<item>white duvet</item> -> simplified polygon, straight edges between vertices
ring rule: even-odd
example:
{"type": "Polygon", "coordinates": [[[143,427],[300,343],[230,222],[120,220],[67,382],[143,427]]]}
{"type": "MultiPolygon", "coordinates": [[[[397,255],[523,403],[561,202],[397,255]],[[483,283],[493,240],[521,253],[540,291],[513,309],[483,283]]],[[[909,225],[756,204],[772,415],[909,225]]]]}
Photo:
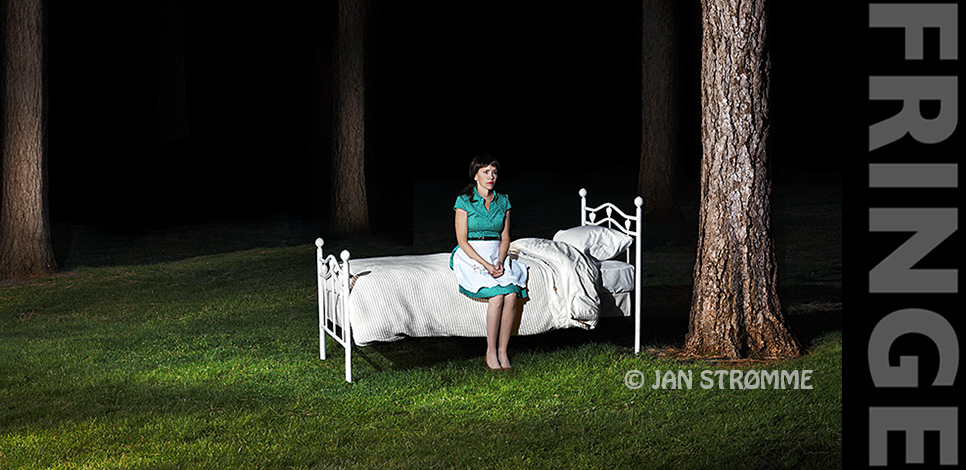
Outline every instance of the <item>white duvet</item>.
{"type": "MultiPolygon", "coordinates": [[[[350,273],[356,277],[349,298],[352,334],[357,345],[398,340],[407,337],[464,336],[485,337],[485,303],[473,300],[459,293],[455,275],[449,266],[450,252],[425,255],[382,257],[350,260],[350,273]]],[[[510,248],[528,268],[528,298],[518,304],[518,323],[516,334],[529,335],[564,328],[595,328],[599,315],[599,298],[600,272],[585,255],[570,245],[545,239],[525,238],[512,242],[510,248]]]]}

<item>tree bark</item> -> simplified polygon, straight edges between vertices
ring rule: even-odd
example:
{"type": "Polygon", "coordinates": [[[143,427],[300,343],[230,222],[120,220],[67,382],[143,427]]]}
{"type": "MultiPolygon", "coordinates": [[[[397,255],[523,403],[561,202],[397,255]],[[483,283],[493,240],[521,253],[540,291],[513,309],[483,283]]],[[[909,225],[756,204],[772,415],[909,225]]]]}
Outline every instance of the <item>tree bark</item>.
{"type": "Polygon", "coordinates": [[[335,146],[333,172],[333,220],[336,230],[343,234],[357,234],[369,232],[368,208],[365,181],[365,109],[364,42],[368,5],[366,0],[340,0],[335,64],[336,72],[336,87],[335,146]]]}
{"type": "Polygon", "coordinates": [[[698,251],[694,272],[694,287],[686,349],[691,354],[730,357],[787,357],[801,354],[802,348],[789,330],[779,301],[777,268],[770,225],[770,181],[767,169],[768,101],[768,77],[770,65],[766,47],[766,13],[764,0],[702,0],[703,37],[702,46],[702,141],[703,149],[698,251]]]}
{"type": "Polygon", "coordinates": [[[674,13],[674,0],[643,0],[642,23],[642,139],[638,186],[638,193],[644,200],[642,211],[643,218],[648,221],[658,222],[678,220],[681,216],[673,190],[675,166],[677,157],[678,115],[676,95],[675,51],[676,17],[674,13]]]}
{"type": "Polygon", "coordinates": [[[46,198],[44,148],[42,5],[40,0],[3,0],[0,4],[0,25],[3,41],[2,75],[2,164],[0,168],[0,278],[21,279],[52,274],[57,269],[51,244],[46,198]]]}

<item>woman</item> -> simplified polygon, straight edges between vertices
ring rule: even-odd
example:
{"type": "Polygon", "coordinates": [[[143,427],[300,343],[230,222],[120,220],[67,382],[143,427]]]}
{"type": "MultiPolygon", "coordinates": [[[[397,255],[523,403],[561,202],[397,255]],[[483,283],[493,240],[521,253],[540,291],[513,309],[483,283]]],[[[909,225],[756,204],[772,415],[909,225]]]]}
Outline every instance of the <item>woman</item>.
{"type": "Polygon", "coordinates": [[[526,298],[527,266],[508,257],[510,204],[507,196],[493,191],[500,165],[496,159],[488,155],[474,157],[470,165],[469,174],[472,181],[457,198],[454,206],[455,216],[455,228],[458,245],[453,251],[450,264],[456,275],[461,293],[475,299],[487,299],[486,322],[487,348],[485,361],[490,370],[507,370],[512,369],[507,353],[507,347],[515,319],[517,298],[526,298]]]}

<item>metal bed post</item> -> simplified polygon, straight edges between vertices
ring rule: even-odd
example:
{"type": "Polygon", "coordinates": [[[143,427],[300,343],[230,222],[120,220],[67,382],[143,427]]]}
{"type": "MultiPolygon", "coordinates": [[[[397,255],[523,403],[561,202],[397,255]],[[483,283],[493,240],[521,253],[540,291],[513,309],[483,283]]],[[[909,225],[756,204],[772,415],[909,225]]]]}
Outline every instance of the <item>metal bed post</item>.
{"type": "Polygon", "coordinates": [[[351,322],[349,317],[348,302],[348,298],[350,290],[350,275],[349,262],[350,254],[347,250],[343,250],[340,255],[343,262],[343,270],[341,280],[344,295],[341,296],[343,318],[342,327],[345,355],[345,381],[352,383],[351,355],[352,338],[351,333],[351,322]]]}
{"type": "Polygon", "coordinates": [[[580,225],[582,226],[586,225],[586,197],[587,193],[586,189],[582,188],[579,191],[579,195],[581,199],[581,212],[580,225]]]}
{"type": "Polygon", "coordinates": [[[640,350],[640,336],[641,320],[640,316],[641,308],[641,290],[642,286],[641,269],[641,258],[642,250],[641,246],[642,240],[642,211],[643,199],[638,196],[634,201],[636,208],[636,225],[635,269],[635,297],[634,301],[635,305],[635,344],[634,351],[637,355],[640,350]]]}
{"type": "Polygon", "coordinates": [[[319,328],[319,337],[320,359],[326,360],[325,341],[326,332],[325,329],[325,306],[327,302],[323,296],[327,295],[325,291],[325,281],[323,275],[322,268],[325,260],[322,248],[324,242],[321,238],[317,238],[315,244],[317,248],[316,253],[317,268],[318,300],[319,328]]]}

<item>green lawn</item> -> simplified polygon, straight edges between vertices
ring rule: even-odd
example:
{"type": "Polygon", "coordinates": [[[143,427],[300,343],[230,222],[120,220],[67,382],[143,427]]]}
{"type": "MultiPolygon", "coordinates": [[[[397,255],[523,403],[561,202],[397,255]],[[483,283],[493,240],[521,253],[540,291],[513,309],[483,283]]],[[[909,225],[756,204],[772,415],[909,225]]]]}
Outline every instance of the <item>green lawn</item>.
{"type": "Polygon", "coordinates": [[[330,360],[318,360],[316,299],[311,245],[251,250],[150,265],[77,268],[64,275],[0,288],[0,468],[355,468],[462,467],[531,468],[841,468],[841,335],[836,332],[815,337],[808,356],[782,363],[718,366],[697,362],[682,363],[649,351],[635,357],[622,336],[602,341],[600,333],[576,331],[516,342],[515,373],[490,373],[481,363],[482,339],[416,339],[362,349],[354,359],[355,384],[344,383],[341,349],[329,340],[330,360]],[[776,370],[812,370],[811,390],[737,390],[699,387],[701,371],[735,367],[776,370]],[[651,390],[654,370],[692,370],[695,376],[693,389],[651,390]],[[624,375],[633,369],[644,373],[650,383],[636,391],[624,386],[624,375]]]}

